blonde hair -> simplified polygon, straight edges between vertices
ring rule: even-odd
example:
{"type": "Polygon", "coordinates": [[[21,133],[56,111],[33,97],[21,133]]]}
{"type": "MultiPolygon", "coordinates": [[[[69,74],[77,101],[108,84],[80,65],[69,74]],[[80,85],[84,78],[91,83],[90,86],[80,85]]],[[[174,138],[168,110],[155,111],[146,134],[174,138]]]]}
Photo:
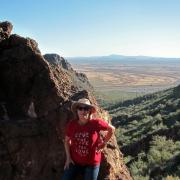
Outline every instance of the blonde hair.
{"type": "MultiPolygon", "coordinates": [[[[76,110],[73,114],[75,120],[76,118],[78,121],[79,117],[77,112],[77,108],[76,110]]],[[[88,117],[89,120],[93,118],[93,114],[90,110],[89,115],[89,119],[88,117]]]]}

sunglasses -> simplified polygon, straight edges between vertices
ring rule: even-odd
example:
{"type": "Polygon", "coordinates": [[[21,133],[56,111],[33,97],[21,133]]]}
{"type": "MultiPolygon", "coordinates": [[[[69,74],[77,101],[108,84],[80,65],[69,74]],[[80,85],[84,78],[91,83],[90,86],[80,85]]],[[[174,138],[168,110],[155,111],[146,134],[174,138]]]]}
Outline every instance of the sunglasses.
{"type": "Polygon", "coordinates": [[[87,106],[85,107],[80,107],[76,108],[80,111],[84,111],[82,110],[86,111],[89,111],[90,109],[91,108],[87,106]]]}

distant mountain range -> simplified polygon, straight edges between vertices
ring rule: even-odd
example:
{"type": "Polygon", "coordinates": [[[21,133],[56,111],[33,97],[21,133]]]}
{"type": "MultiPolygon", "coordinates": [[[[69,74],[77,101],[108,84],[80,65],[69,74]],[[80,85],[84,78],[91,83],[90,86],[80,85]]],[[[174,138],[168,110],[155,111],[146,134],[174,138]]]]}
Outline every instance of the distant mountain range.
{"type": "Polygon", "coordinates": [[[85,61],[87,62],[92,61],[90,62],[97,61],[107,61],[105,62],[114,61],[126,61],[131,62],[136,61],[157,62],[167,62],[176,63],[180,63],[180,58],[170,58],[158,57],[142,56],[128,56],[112,54],[113,55],[103,56],[98,56],[82,57],[67,57],[65,58],[71,62],[80,62],[85,61]]]}

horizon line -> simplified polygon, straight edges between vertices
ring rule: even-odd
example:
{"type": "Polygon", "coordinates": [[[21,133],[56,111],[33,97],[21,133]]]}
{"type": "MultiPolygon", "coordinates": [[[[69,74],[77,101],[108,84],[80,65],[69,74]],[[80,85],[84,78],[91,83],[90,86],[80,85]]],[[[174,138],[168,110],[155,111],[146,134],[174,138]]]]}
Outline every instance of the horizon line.
{"type": "Polygon", "coordinates": [[[152,56],[148,55],[150,56],[146,55],[129,55],[115,54],[103,55],[99,55],[85,56],[80,55],[78,56],[64,56],[60,55],[57,53],[46,53],[42,55],[49,54],[56,54],[62,57],[69,58],[89,58],[104,57],[116,56],[127,57],[137,57],[152,58],[156,58],[171,59],[180,59],[180,55],[179,57],[173,57],[167,56],[169,57],[161,56],[152,56]]]}
{"type": "Polygon", "coordinates": [[[109,55],[99,55],[85,56],[65,56],[63,57],[72,58],[89,58],[93,57],[91,58],[96,57],[107,57],[114,56],[129,57],[142,57],[153,58],[157,58],[172,59],[180,59],[180,56],[176,57],[168,56],[169,57],[161,56],[155,56],[141,55],[127,55],[115,54],[111,54],[109,55]]]}

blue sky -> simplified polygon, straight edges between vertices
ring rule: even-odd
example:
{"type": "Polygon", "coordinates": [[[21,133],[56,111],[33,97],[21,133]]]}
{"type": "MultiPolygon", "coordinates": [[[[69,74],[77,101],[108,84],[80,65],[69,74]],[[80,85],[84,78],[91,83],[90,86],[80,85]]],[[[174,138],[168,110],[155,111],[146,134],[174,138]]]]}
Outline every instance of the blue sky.
{"type": "Polygon", "coordinates": [[[0,21],[8,20],[12,22],[14,26],[13,32],[22,36],[32,38],[36,40],[42,53],[57,53],[63,56],[90,56],[116,54],[127,55],[142,55],[168,57],[180,57],[180,0],[16,0],[10,1],[0,0],[0,21]]]}

